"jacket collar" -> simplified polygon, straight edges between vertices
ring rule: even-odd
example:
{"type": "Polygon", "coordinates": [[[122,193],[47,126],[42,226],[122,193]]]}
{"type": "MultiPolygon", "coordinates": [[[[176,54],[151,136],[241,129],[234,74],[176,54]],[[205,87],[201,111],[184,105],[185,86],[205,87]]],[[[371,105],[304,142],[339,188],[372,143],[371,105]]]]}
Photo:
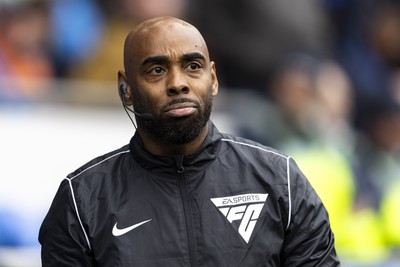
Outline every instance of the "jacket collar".
{"type": "Polygon", "coordinates": [[[164,176],[172,175],[174,177],[178,175],[177,169],[178,169],[177,165],[181,160],[186,173],[184,174],[189,175],[195,173],[201,170],[211,163],[216,157],[221,145],[220,141],[222,137],[220,133],[213,123],[209,120],[208,133],[203,143],[199,149],[195,154],[188,156],[183,156],[179,155],[173,156],[156,156],[149,153],[145,148],[137,131],[130,141],[130,152],[135,161],[143,168],[157,175],[164,176]]]}

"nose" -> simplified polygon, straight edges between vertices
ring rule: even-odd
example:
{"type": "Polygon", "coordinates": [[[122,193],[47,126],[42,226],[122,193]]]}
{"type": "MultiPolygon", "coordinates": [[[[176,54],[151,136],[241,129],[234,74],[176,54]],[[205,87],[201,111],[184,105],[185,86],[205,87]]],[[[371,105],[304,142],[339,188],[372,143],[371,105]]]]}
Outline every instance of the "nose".
{"type": "Polygon", "coordinates": [[[186,79],[185,73],[179,68],[171,68],[168,74],[167,85],[167,92],[168,96],[178,95],[181,94],[186,94],[190,91],[189,89],[189,85],[186,79]]]}

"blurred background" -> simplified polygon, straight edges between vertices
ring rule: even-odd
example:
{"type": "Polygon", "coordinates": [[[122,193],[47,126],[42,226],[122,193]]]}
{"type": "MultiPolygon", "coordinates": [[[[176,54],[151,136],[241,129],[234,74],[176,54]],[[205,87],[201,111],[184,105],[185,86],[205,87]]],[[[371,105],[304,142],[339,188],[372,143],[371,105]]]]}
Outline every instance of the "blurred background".
{"type": "Polygon", "coordinates": [[[400,1],[394,0],[112,0],[0,0],[0,262],[0,266],[40,266],[40,247],[37,240],[38,230],[62,179],[68,174],[92,158],[128,143],[134,129],[121,107],[117,91],[117,71],[123,69],[122,56],[124,39],[128,32],[142,20],[159,15],[170,15],[185,19],[198,27],[207,41],[212,59],[216,62],[221,91],[215,100],[212,119],[221,131],[234,133],[279,149],[293,157],[314,186],[328,210],[336,240],[336,248],[344,267],[370,266],[379,267],[400,266],[400,1]]]}

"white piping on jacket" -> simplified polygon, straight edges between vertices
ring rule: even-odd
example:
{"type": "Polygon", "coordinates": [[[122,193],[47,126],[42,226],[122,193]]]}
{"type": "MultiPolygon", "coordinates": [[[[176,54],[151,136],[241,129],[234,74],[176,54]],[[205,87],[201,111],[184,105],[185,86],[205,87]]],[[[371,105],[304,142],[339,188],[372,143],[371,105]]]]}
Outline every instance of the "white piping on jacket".
{"type": "Polygon", "coordinates": [[[91,249],[91,245],[87,234],[82,222],[79,214],[77,205],[75,197],[73,188],[72,186],[71,179],[65,178],[68,180],[70,188],[73,201],[73,202],[75,209],[78,220],[84,235],[89,248],[90,251],[91,249]]]}
{"type": "Polygon", "coordinates": [[[81,171],[81,172],[70,178],[64,178],[68,181],[71,192],[73,202],[75,209],[76,214],[81,228],[85,237],[85,238],[90,251],[91,249],[91,245],[88,236],[84,227],[81,219],[79,213],[77,203],[75,197],[75,195],[72,184],[72,180],[88,170],[103,163],[108,160],[112,158],[121,154],[129,153],[131,151],[129,150],[125,150],[127,151],[122,151],[108,157],[97,163],[92,165],[81,171]]]}
{"type": "Polygon", "coordinates": [[[286,231],[289,227],[291,222],[291,215],[292,211],[291,210],[292,206],[291,199],[290,179],[290,156],[288,156],[287,159],[287,175],[288,193],[288,206],[289,204],[288,211],[288,222],[286,227],[286,231]]]}
{"type": "Polygon", "coordinates": [[[270,150],[257,146],[242,142],[235,141],[231,139],[222,138],[221,141],[230,142],[236,144],[247,146],[253,148],[254,148],[270,153],[280,156],[286,159],[287,163],[287,176],[288,196],[288,219],[287,223],[286,230],[289,228],[291,221],[291,215],[292,209],[291,204],[292,206],[291,199],[290,180],[290,168],[289,170],[290,162],[290,156],[286,156],[275,151],[270,150]]]}
{"type": "Polygon", "coordinates": [[[121,154],[129,153],[131,151],[129,150],[125,150],[127,151],[122,151],[108,157],[99,162],[97,162],[97,163],[90,166],[80,172],[74,176],[70,178],[65,178],[71,180],[82,174],[88,170],[99,165],[108,160],[112,158],[121,154]]]}

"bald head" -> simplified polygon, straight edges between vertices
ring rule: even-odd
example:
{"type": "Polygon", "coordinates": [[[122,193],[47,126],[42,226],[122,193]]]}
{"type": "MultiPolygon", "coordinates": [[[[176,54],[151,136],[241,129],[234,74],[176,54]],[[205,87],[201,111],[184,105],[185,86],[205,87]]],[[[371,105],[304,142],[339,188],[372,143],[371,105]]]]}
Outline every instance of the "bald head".
{"type": "Polygon", "coordinates": [[[138,34],[142,34],[150,31],[155,28],[160,28],[166,27],[170,24],[179,24],[183,26],[192,27],[190,28],[195,28],[195,27],[185,21],[182,20],[174,17],[165,16],[163,17],[158,17],[146,20],[137,25],[128,35],[126,39],[126,42],[130,42],[133,37],[138,34]]]}
{"type": "Polygon", "coordinates": [[[184,21],[171,17],[161,17],[148,20],[143,22],[130,32],[125,41],[124,56],[125,71],[118,71],[119,89],[123,84],[127,85],[125,93],[120,93],[124,105],[132,105],[135,111],[138,131],[146,149],[156,155],[188,155],[194,153],[202,143],[207,134],[207,127],[211,112],[213,98],[218,92],[218,83],[216,72],[215,63],[210,60],[206,44],[201,34],[195,27],[184,21]],[[154,119],[146,119],[140,114],[151,114],[154,119]]]}
{"type": "MultiPolygon", "coordinates": [[[[209,55],[207,46],[200,32],[192,25],[180,19],[172,17],[158,17],[144,21],[135,27],[128,35],[125,41],[124,48],[124,67],[128,78],[135,70],[135,65],[139,64],[141,63],[136,61],[140,58],[143,50],[149,51],[147,50],[157,47],[158,50],[161,44],[170,45],[170,46],[174,45],[174,39],[177,42],[184,40],[192,44],[194,49],[201,49],[203,52],[205,57],[209,60],[209,55]]],[[[163,49],[168,49],[168,46],[163,49]]]]}

